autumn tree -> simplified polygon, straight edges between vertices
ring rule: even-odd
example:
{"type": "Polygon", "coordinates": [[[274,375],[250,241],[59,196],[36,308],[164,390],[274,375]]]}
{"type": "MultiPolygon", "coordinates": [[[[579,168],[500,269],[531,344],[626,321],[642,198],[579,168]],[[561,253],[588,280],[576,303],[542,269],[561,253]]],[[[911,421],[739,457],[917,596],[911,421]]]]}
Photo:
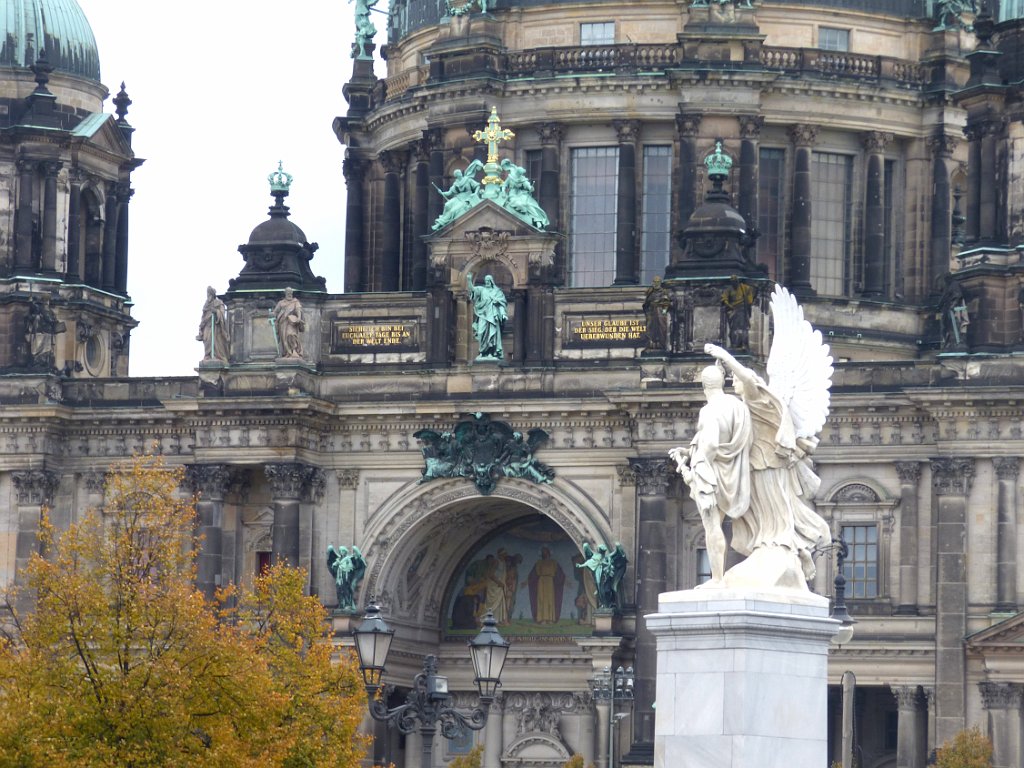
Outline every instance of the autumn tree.
{"type": "Polygon", "coordinates": [[[936,768],[989,768],[992,764],[993,747],[991,741],[977,726],[969,729],[961,731],[936,751],[936,768]]]}
{"type": "Polygon", "coordinates": [[[108,476],[104,513],[89,512],[59,535],[44,514],[41,524],[40,555],[33,556],[24,575],[23,593],[9,603],[9,631],[0,644],[0,768],[60,765],[64,768],[148,768],[175,766],[210,768],[357,766],[367,746],[357,729],[367,708],[359,671],[350,653],[332,664],[332,646],[325,639],[325,612],[316,599],[303,595],[304,572],[279,565],[261,575],[251,590],[230,594],[232,609],[210,603],[194,586],[196,541],[194,502],[177,496],[183,473],[154,458],[138,458],[114,467],[108,476]],[[22,614],[12,607],[27,601],[34,606],[22,614]]]}

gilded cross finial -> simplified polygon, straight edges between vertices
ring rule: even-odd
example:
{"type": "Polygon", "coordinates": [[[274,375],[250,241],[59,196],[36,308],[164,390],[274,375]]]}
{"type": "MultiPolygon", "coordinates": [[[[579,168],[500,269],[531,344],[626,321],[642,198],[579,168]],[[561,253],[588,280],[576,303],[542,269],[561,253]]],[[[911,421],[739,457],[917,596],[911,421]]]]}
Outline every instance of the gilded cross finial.
{"type": "Polygon", "coordinates": [[[511,140],[516,135],[510,130],[501,128],[496,106],[492,107],[485,131],[478,130],[474,132],[473,137],[475,141],[488,144],[487,164],[498,163],[498,142],[511,140]]]}

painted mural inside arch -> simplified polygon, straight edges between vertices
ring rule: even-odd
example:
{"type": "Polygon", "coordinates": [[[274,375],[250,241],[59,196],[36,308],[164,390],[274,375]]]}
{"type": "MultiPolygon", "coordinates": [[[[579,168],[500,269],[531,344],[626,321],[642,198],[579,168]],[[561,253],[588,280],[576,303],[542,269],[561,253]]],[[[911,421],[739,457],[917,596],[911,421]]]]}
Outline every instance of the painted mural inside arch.
{"type": "Polygon", "coordinates": [[[482,617],[488,609],[493,611],[504,637],[568,637],[592,634],[596,601],[593,571],[575,567],[585,560],[578,547],[553,521],[539,516],[515,524],[484,540],[470,556],[454,580],[446,611],[446,631],[448,635],[473,635],[478,631],[482,617]]]}

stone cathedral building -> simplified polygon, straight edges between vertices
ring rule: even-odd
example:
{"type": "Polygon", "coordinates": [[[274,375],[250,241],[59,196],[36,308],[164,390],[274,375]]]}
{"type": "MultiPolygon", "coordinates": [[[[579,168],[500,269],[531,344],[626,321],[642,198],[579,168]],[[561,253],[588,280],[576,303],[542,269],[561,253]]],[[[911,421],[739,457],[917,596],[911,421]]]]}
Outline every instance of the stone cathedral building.
{"type": "MultiPolygon", "coordinates": [[[[388,671],[400,694],[427,653],[438,655],[457,702],[471,703],[472,676],[464,644],[485,607],[497,609],[500,630],[513,644],[500,699],[476,740],[485,745],[485,767],[555,768],[576,752],[603,768],[652,761],[655,657],[643,620],[663,591],[693,587],[708,577],[702,525],[666,451],[689,440],[703,399],[697,378],[706,341],[724,344],[753,366],[764,364],[770,336],[766,302],[774,281],[790,288],[831,345],[835,361],[832,412],[814,457],[822,482],[816,508],[850,547],[844,573],[856,635],[830,656],[830,755],[840,757],[840,677],[855,673],[854,742],[863,768],[921,768],[931,750],[971,724],[992,736],[1001,768],[1024,761],[1024,501],[1019,476],[1024,444],[1024,1],[952,2],[933,0],[704,0],[459,2],[393,0],[388,16],[360,12],[382,29],[375,46],[363,25],[335,127],[347,185],[345,253],[320,253],[290,216],[286,174],[275,176],[269,217],[239,246],[238,276],[211,298],[214,342],[192,378],[129,378],[130,315],[128,222],[134,157],[124,88],[107,114],[93,33],[74,0],[21,0],[0,13],[0,567],[11,582],[33,549],[41,505],[51,505],[58,525],[103,502],[103,472],[113,460],[153,448],[188,469],[205,538],[198,568],[201,588],[250,579],[269,561],[285,559],[309,569],[309,589],[334,608],[334,585],[324,557],[328,544],[358,545],[369,564],[359,600],[376,594],[397,636],[388,671]],[[434,230],[450,188],[489,148],[476,139],[494,110],[508,132],[498,153],[525,170],[550,224],[542,229],[488,200],[434,230]],[[492,278],[508,301],[501,363],[478,361],[467,279],[492,278]],[[629,561],[616,612],[598,610],[580,549],[583,542],[623,546],[629,561]],[[606,666],[634,668],[634,698],[609,707],[606,666]],[[437,448],[456,436],[471,473],[461,477],[437,448]],[[344,258],[345,286],[325,286],[316,265],[344,258]],[[372,57],[386,58],[387,78],[373,75],[372,57]]],[[[375,758],[411,766],[419,759],[418,740],[377,728],[375,758]]],[[[831,595],[835,553],[822,551],[813,588],[831,595]]],[[[472,743],[436,737],[433,762],[440,767],[472,743]]]]}

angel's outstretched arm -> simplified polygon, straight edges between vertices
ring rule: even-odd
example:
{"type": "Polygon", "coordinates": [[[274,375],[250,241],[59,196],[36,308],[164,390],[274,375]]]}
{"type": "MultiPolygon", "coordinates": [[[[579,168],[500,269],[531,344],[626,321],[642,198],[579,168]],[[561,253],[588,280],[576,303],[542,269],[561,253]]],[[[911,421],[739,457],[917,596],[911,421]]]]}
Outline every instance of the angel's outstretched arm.
{"type": "Polygon", "coordinates": [[[705,344],[704,351],[719,361],[740,381],[744,384],[753,387],[757,382],[755,373],[750,369],[741,364],[726,350],[714,344],[709,343],[705,344]]]}

